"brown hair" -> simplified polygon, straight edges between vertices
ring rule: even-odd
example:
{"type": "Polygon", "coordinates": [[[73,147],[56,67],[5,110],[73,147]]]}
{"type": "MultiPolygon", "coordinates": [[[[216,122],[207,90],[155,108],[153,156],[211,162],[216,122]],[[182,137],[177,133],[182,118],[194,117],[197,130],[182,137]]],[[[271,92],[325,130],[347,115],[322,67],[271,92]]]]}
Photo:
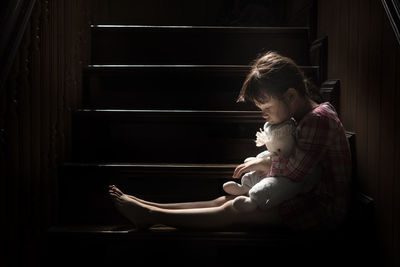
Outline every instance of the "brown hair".
{"type": "Polygon", "coordinates": [[[318,98],[313,96],[309,90],[312,85],[305,77],[303,73],[293,60],[287,57],[282,56],[276,52],[271,51],[258,58],[254,61],[242,87],[238,97],[237,102],[257,102],[262,103],[270,97],[281,98],[286,91],[290,88],[294,88],[302,96],[308,95],[318,102],[320,102],[318,98]]]}

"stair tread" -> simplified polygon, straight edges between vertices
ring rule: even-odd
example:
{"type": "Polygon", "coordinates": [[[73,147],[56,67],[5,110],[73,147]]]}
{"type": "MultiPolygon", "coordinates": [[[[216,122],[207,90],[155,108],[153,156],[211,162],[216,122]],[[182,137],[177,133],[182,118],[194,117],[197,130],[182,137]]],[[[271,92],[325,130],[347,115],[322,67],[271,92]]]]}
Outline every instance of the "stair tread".
{"type": "Polygon", "coordinates": [[[223,117],[240,118],[256,118],[260,120],[263,120],[261,116],[261,111],[247,111],[219,110],[189,110],[151,109],[78,109],[73,113],[80,114],[101,115],[101,116],[109,114],[123,114],[131,116],[141,117],[154,116],[162,116],[185,117],[204,117],[211,118],[209,117],[219,118],[223,117]]]}
{"type": "Polygon", "coordinates": [[[134,226],[126,225],[57,225],[48,229],[48,233],[59,234],[68,234],[83,235],[87,234],[101,236],[123,236],[133,238],[139,237],[146,238],[155,238],[160,237],[165,238],[169,236],[175,239],[194,239],[198,238],[203,239],[216,239],[258,241],[256,240],[263,241],[272,237],[281,238],[295,237],[296,234],[284,228],[257,228],[250,230],[198,230],[178,229],[173,227],[162,225],[156,225],[146,230],[137,230],[134,226]]]}
{"type": "Polygon", "coordinates": [[[261,124],[265,122],[261,115],[261,111],[247,111],[215,110],[163,110],[125,109],[79,109],[74,112],[74,116],[84,119],[85,118],[108,120],[112,119],[113,120],[118,118],[126,120],[154,120],[161,123],[160,119],[168,118],[169,122],[175,120],[184,122],[188,120],[193,121],[197,121],[214,122],[214,121],[227,123],[230,122],[257,123],[261,124]]]}
{"type": "MultiPolygon", "coordinates": [[[[216,70],[220,69],[223,70],[229,69],[236,70],[241,70],[248,71],[251,66],[247,65],[212,65],[190,64],[192,65],[186,64],[92,64],[87,66],[83,69],[87,71],[100,70],[116,70],[125,69],[129,70],[146,69],[165,69],[169,68],[174,69],[182,69],[182,70],[186,69],[191,70],[195,69],[202,70],[202,69],[207,70],[207,69],[216,70]]],[[[309,66],[299,66],[300,69],[317,69],[320,67],[311,65],[309,66]]]]}
{"type": "Polygon", "coordinates": [[[223,242],[236,242],[267,245],[268,244],[278,245],[279,244],[288,246],[288,242],[292,244],[298,243],[303,245],[307,243],[315,244],[319,240],[327,240],[327,237],[332,240],[336,238],[342,238],[338,231],[312,232],[295,232],[283,227],[256,228],[244,230],[226,229],[228,230],[199,230],[179,229],[163,225],[156,225],[146,230],[138,230],[129,225],[108,225],[104,226],[94,225],[59,225],[48,228],[48,233],[57,235],[72,236],[85,236],[90,235],[91,237],[104,238],[117,238],[133,240],[155,239],[170,240],[210,241],[214,242],[218,241],[223,242]]]}
{"type": "Polygon", "coordinates": [[[237,115],[255,115],[261,113],[258,111],[247,111],[225,110],[182,110],[160,109],[77,109],[78,112],[82,111],[87,112],[109,112],[132,113],[139,113],[143,114],[148,113],[158,113],[181,114],[181,115],[190,113],[191,114],[200,114],[198,115],[207,114],[211,114],[213,113],[217,115],[232,115],[230,114],[237,115]]]}
{"type": "Polygon", "coordinates": [[[171,25],[131,25],[125,24],[127,25],[119,24],[120,25],[114,24],[93,24],[89,26],[96,30],[103,30],[112,29],[114,30],[119,29],[140,30],[138,29],[155,30],[181,30],[188,31],[192,30],[194,31],[198,30],[219,31],[223,30],[226,31],[243,31],[250,32],[254,31],[259,32],[291,32],[308,31],[310,27],[251,27],[229,26],[193,26],[171,25]]]}
{"type": "MultiPolygon", "coordinates": [[[[75,171],[104,169],[114,171],[124,170],[132,174],[137,173],[141,174],[150,172],[153,173],[176,174],[183,173],[189,179],[192,177],[196,177],[207,174],[204,180],[214,179],[216,178],[221,179],[225,179],[233,174],[234,169],[238,166],[239,162],[236,164],[214,164],[180,163],[132,163],[110,162],[106,163],[102,162],[91,163],[69,162],[62,165],[63,170],[70,169],[70,171],[75,171]],[[213,174],[212,177],[209,175],[213,174]]],[[[166,179],[170,179],[167,174],[166,179]]]]}
{"type": "Polygon", "coordinates": [[[99,64],[216,64],[248,64],[261,52],[269,50],[277,51],[294,59],[299,65],[306,65],[310,62],[306,54],[308,50],[308,27],[227,27],[219,26],[215,27],[205,26],[160,26],[126,25],[91,25],[92,35],[92,64],[99,64]]]}
{"type": "Polygon", "coordinates": [[[265,121],[261,115],[261,111],[249,111],[207,110],[161,110],[127,109],[79,109],[74,112],[74,115],[80,118],[97,118],[103,120],[114,119],[118,118],[125,119],[136,119],[140,120],[147,119],[145,120],[153,119],[161,123],[160,119],[167,118],[171,123],[171,120],[202,120],[207,122],[220,121],[225,122],[223,123],[240,121],[246,123],[264,123],[265,121]]]}
{"type": "MultiPolygon", "coordinates": [[[[164,109],[239,110],[256,110],[255,106],[250,103],[236,103],[237,96],[250,69],[249,65],[87,65],[84,70],[84,80],[85,84],[84,97],[84,108],[113,108],[122,109],[126,108],[143,109],[164,109]]],[[[315,83],[319,85],[319,66],[303,66],[301,68],[306,77],[315,83]]]]}
{"type": "Polygon", "coordinates": [[[232,164],[201,164],[189,163],[191,164],[185,163],[125,163],[121,162],[103,163],[80,163],[70,162],[68,163],[64,163],[63,166],[70,167],[99,167],[114,168],[124,167],[133,168],[157,168],[161,169],[165,168],[184,169],[199,169],[197,168],[206,169],[227,169],[236,167],[238,165],[232,164]]]}
{"type": "Polygon", "coordinates": [[[88,65],[83,69],[88,70],[95,70],[108,69],[112,70],[125,69],[143,69],[141,68],[148,69],[164,69],[168,68],[175,69],[228,69],[243,70],[247,70],[251,67],[248,65],[205,65],[197,64],[199,65],[191,64],[192,65],[186,64],[91,64],[93,65],[88,65]]]}
{"type": "MultiPolygon", "coordinates": [[[[87,73],[111,73],[130,72],[128,73],[137,72],[147,72],[151,71],[156,72],[168,71],[168,73],[173,72],[198,72],[202,73],[207,72],[214,73],[219,72],[234,73],[234,75],[239,75],[245,77],[250,70],[251,66],[247,65],[214,65],[192,64],[91,64],[84,67],[83,71],[87,73]]],[[[319,71],[319,66],[310,65],[306,66],[298,66],[307,76],[317,75],[315,73],[319,71]]]]}
{"type": "Polygon", "coordinates": [[[119,234],[128,233],[136,230],[134,227],[126,225],[61,225],[63,226],[57,225],[59,226],[53,226],[48,229],[48,232],[53,233],[83,233],[110,234],[119,234]]]}
{"type": "Polygon", "coordinates": [[[93,162],[116,161],[131,162],[204,163],[235,163],[240,159],[246,158],[250,155],[257,155],[259,150],[254,144],[255,134],[263,125],[265,121],[262,117],[260,111],[242,111],[178,110],[123,110],[83,109],[73,113],[73,159],[82,162],[93,162]]]}

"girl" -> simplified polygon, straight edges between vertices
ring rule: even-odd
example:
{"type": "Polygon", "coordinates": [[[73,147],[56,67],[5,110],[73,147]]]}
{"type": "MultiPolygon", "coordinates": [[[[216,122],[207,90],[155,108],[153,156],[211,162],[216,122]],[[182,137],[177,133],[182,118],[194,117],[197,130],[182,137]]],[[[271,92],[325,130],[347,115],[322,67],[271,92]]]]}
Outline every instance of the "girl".
{"type": "Polygon", "coordinates": [[[333,107],[328,103],[316,104],[307,88],[303,74],[296,64],[290,59],[274,52],[270,52],[255,60],[239,94],[238,101],[247,101],[253,103],[262,111],[262,117],[273,125],[293,117],[297,121],[296,134],[296,143],[294,151],[288,158],[277,157],[272,160],[265,158],[254,159],[237,166],[233,174],[233,178],[239,178],[244,174],[251,171],[256,171],[264,177],[279,176],[285,176],[296,182],[302,182],[313,170],[318,164],[322,169],[322,174],[318,183],[309,190],[281,204],[277,207],[267,210],[258,209],[249,212],[239,211],[234,208],[232,204],[234,196],[223,196],[211,201],[163,204],[150,202],[125,194],[114,186],[110,186],[109,193],[119,211],[139,228],[146,228],[156,224],[163,224],[179,228],[206,229],[226,228],[231,227],[285,225],[295,230],[304,229],[324,229],[338,226],[344,219],[346,214],[351,170],[350,152],[344,129],[333,107]]]}

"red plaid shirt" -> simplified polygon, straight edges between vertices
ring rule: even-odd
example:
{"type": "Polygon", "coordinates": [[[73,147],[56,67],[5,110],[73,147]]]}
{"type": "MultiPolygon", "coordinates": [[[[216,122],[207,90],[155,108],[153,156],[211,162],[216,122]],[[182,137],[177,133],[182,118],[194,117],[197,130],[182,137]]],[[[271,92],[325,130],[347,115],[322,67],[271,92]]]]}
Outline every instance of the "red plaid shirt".
{"type": "Polygon", "coordinates": [[[327,102],[319,105],[306,115],[299,123],[296,129],[296,145],[293,153],[288,158],[276,157],[273,159],[270,172],[268,176],[284,176],[289,178],[296,182],[303,181],[306,177],[317,164],[322,165],[322,174],[319,182],[312,190],[307,193],[301,194],[292,199],[285,202],[280,205],[279,210],[281,216],[285,224],[294,229],[307,229],[333,227],[337,226],[342,222],[346,215],[350,181],[351,175],[351,158],[349,146],[342,123],[339,119],[335,110],[331,104],[327,102]]]}

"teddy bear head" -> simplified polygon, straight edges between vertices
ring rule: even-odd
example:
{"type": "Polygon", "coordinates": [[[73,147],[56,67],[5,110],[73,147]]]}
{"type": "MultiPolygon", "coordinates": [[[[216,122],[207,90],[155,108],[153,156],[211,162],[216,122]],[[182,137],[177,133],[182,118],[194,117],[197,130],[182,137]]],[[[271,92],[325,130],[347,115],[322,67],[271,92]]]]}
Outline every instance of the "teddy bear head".
{"type": "Polygon", "coordinates": [[[256,145],[261,146],[265,145],[272,156],[282,156],[286,157],[290,155],[292,151],[295,144],[294,132],[296,127],[294,121],[291,119],[278,124],[265,123],[263,131],[262,128],[256,135],[256,145]]]}

